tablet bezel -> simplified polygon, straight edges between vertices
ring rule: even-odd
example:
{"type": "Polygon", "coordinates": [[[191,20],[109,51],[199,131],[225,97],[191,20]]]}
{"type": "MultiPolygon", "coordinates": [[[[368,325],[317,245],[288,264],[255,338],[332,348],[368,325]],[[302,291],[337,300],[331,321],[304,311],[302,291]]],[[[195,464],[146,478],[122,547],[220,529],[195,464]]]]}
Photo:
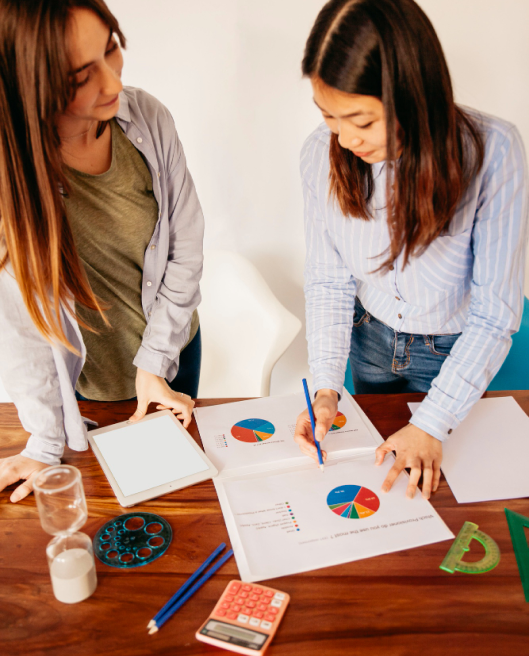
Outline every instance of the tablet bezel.
{"type": "Polygon", "coordinates": [[[87,436],[91,447],[121,506],[126,508],[212,478],[218,475],[218,471],[207,457],[202,449],[174,415],[171,410],[163,410],[148,415],[136,424],[149,422],[162,416],[169,416],[182,434],[200,456],[202,460],[207,466],[206,470],[161,485],[156,487],[147,489],[128,496],[124,496],[119,486],[103,456],[94,438],[105,433],[129,426],[133,423],[129,420],[88,432],[87,436]]]}

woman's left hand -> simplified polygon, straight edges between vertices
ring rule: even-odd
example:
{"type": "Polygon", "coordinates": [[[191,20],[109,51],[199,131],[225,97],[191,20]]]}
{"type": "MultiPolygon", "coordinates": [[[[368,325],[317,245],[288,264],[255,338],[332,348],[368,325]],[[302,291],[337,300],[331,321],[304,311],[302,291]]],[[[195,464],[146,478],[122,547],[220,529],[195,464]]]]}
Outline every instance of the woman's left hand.
{"type": "Polygon", "coordinates": [[[382,486],[383,492],[388,492],[402,470],[409,467],[411,470],[406,495],[409,499],[414,497],[421,474],[423,475],[422,496],[427,500],[432,492],[437,490],[441,474],[440,467],[442,460],[442,442],[421,429],[412,424],[408,424],[387,439],[376,451],[376,465],[381,465],[386,454],[392,451],[396,451],[396,459],[382,486]]]}
{"type": "Polygon", "coordinates": [[[158,403],[157,409],[171,409],[174,414],[183,422],[184,427],[188,427],[192,418],[192,411],[195,404],[189,395],[173,391],[164,379],[155,375],[138,368],[136,379],[136,389],[138,404],[136,412],[132,416],[130,420],[134,422],[144,418],[150,403],[158,403]]]}

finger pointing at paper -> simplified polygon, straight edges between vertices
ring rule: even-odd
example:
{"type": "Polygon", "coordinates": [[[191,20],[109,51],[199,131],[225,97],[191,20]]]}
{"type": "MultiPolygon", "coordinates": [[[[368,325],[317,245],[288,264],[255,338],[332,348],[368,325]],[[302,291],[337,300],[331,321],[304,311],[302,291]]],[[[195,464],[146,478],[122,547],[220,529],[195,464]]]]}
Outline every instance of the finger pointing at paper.
{"type": "Polygon", "coordinates": [[[192,417],[192,411],[195,404],[191,397],[185,394],[173,391],[164,379],[141,369],[138,369],[136,377],[136,388],[138,403],[137,409],[130,419],[132,421],[138,421],[144,418],[150,403],[158,403],[157,409],[171,409],[178,419],[182,421],[185,428],[189,427],[192,417]]]}
{"type": "Polygon", "coordinates": [[[410,468],[410,475],[406,495],[409,499],[414,497],[421,474],[423,478],[422,493],[423,498],[429,499],[432,491],[436,491],[440,480],[442,456],[442,442],[416,426],[409,424],[388,438],[376,451],[376,465],[381,465],[386,455],[392,451],[396,451],[396,460],[382,485],[382,491],[388,492],[401,472],[406,468],[410,468]]]}

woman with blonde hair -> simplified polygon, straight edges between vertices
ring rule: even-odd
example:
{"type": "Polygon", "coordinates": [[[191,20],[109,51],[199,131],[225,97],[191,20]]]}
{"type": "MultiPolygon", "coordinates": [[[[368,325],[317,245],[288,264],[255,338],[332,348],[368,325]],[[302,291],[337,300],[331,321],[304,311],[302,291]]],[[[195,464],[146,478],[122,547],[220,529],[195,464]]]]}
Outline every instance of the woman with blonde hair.
{"type": "Polygon", "coordinates": [[[200,366],[200,335],[196,308],[200,300],[199,283],[202,270],[203,215],[172,118],[162,103],[140,89],[122,87],[121,76],[125,40],[118,23],[103,0],[0,0],[0,353],[0,377],[16,405],[21,421],[30,436],[23,453],[0,461],[0,490],[22,479],[26,480],[10,496],[16,502],[31,491],[31,478],[42,468],[59,462],[66,442],[74,450],[87,449],[86,429],[78,409],[77,398],[106,401],[138,398],[133,420],[143,418],[151,401],[171,410],[188,426],[197,389],[200,366]]]}

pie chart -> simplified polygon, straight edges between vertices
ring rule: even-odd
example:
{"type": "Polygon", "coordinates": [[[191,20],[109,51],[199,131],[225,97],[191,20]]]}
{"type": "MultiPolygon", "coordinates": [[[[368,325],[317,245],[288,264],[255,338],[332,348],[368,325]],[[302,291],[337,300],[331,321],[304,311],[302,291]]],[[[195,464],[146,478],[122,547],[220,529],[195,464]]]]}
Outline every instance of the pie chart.
{"type": "Polygon", "coordinates": [[[340,412],[338,412],[334,420],[330,429],[330,431],[335,431],[340,429],[344,427],[347,421],[346,417],[340,412]]]}
{"type": "Polygon", "coordinates": [[[231,433],[234,438],[240,441],[249,443],[262,442],[272,437],[275,432],[275,428],[273,424],[266,420],[257,418],[250,418],[238,422],[231,428],[231,433]]]}
{"type": "Polygon", "coordinates": [[[340,516],[345,518],[356,519],[360,519],[368,517],[376,513],[380,506],[380,501],[376,494],[367,488],[356,485],[345,485],[333,489],[327,496],[327,504],[331,511],[340,516]]]}

